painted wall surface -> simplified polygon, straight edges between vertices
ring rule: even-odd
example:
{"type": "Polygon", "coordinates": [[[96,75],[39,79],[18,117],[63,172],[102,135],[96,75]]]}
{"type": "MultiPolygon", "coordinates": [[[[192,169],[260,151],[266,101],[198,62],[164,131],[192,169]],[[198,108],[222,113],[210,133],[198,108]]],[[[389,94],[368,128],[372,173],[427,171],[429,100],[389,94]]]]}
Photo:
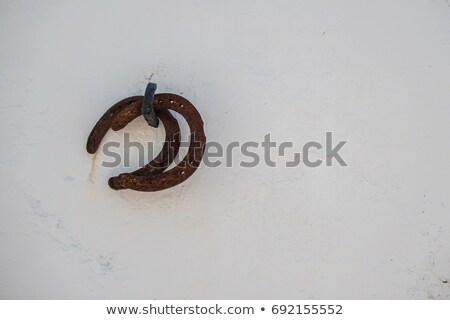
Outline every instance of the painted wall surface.
{"type": "MultiPolygon", "coordinates": [[[[1,1],[0,6],[0,109],[1,115],[0,298],[228,299],[375,298],[450,298],[450,123],[450,9],[448,1],[241,1],[1,1]],[[171,92],[183,95],[197,107],[203,117],[208,140],[226,144],[233,141],[261,141],[268,132],[274,142],[292,141],[298,152],[309,141],[325,142],[325,132],[333,132],[333,139],[348,141],[339,152],[349,166],[294,167],[258,165],[255,169],[238,166],[244,156],[235,150],[232,168],[203,166],[184,184],[159,193],[117,192],[107,186],[108,177],[140,167],[134,155],[131,168],[105,168],[101,164],[107,157],[100,153],[94,158],[85,151],[86,138],[96,121],[113,103],[128,96],[142,93],[149,78],[158,84],[158,92],[171,92]]],[[[164,128],[151,129],[139,118],[121,132],[108,133],[106,141],[121,141],[124,132],[130,132],[133,141],[163,141],[164,128]]],[[[311,159],[326,159],[325,149],[311,153],[311,159]]]]}

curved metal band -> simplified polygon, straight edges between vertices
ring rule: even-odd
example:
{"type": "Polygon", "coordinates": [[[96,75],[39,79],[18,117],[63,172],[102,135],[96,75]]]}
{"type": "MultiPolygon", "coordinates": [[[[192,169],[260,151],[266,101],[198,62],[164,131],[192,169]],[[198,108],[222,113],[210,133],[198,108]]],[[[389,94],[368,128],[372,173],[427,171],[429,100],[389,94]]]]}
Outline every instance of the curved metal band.
{"type": "MultiPolygon", "coordinates": [[[[121,129],[138,116],[133,115],[136,108],[140,109],[142,104],[143,96],[134,96],[122,100],[113,105],[110,109],[107,110],[94,127],[88,138],[86,148],[89,153],[94,154],[100,145],[102,140],[111,127],[115,132],[121,129]]],[[[177,121],[168,110],[154,108],[159,119],[163,122],[166,134],[164,145],[158,156],[145,166],[132,173],[141,176],[148,175],[154,175],[163,172],[173,161],[178,153],[180,146],[180,129],[177,121]]]]}
{"type": "Polygon", "coordinates": [[[93,154],[95,153],[100,145],[103,138],[111,127],[112,122],[119,113],[127,106],[141,103],[138,99],[143,97],[139,96],[133,96],[122,100],[118,102],[108,109],[98,121],[92,130],[88,138],[86,148],[88,153],[93,154]]]}
{"type": "MultiPolygon", "coordinates": [[[[122,189],[131,189],[139,191],[157,191],[169,188],[179,184],[189,178],[196,170],[200,164],[203,155],[206,142],[206,137],[204,131],[202,118],[194,106],[186,99],[180,96],[173,94],[164,93],[155,95],[154,100],[154,104],[155,110],[169,109],[178,112],[184,117],[188,124],[191,132],[191,136],[189,149],[184,159],[175,167],[169,170],[159,174],[150,176],[143,176],[133,173],[123,173],[116,177],[110,178],[109,183],[112,188],[117,190],[122,189]]],[[[113,128],[120,128],[123,124],[117,115],[113,122],[113,128]]],[[[138,115],[137,109],[133,114],[130,110],[130,118],[138,115]]],[[[132,103],[128,109],[137,108],[132,103]]]]}
{"type": "MultiPolygon", "coordinates": [[[[139,191],[160,191],[178,185],[190,177],[196,170],[200,164],[203,155],[206,142],[201,116],[193,105],[183,97],[173,94],[155,94],[153,105],[158,118],[164,123],[166,134],[166,141],[159,155],[147,165],[131,173],[124,173],[109,179],[108,183],[111,188],[116,190],[125,189],[131,189],[139,191]],[[169,109],[173,110],[181,114],[187,120],[191,133],[190,147],[184,159],[175,167],[168,171],[164,172],[177,155],[180,147],[180,132],[178,123],[174,117],[170,114],[169,109]]],[[[143,96],[134,96],[122,100],[115,104],[102,116],[93,129],[88,139],[87,150],[90,154],[95,153],[107,131],[111,128],[116,131],[122,129],[130,122],[142,114],[143,96]]]]}

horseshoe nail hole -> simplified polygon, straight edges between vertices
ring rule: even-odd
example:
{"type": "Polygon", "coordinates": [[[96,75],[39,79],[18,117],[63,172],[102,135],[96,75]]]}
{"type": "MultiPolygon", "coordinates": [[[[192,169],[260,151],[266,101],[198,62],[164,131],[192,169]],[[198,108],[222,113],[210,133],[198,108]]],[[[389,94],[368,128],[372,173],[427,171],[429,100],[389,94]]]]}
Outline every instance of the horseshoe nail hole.
{"type": "Polygon", "coordinates": [[[174,103],[174,101],[172,100],[170,100],[170,103],[174,103]]]}
{"type": "Polygon", "coordinates": [[[180,108],[184,108],[184,105],[182,104],[181,103],[180,108]]]}
{"type": "Polygon", "coordinates": [[[158,103],[162,103],[162,100],[160,99],[158,99],[158,103]]]}
{"type": "Polygon", "coordinates": [[[182,171],[181,174],[184,175],[185,173],[185,171],[182,171]]]}
{"type": "Polygon", "coordinates": [[[131,104],[135,102],[136,100],[133,99],[129,101],[129,104],[131,104]]]}

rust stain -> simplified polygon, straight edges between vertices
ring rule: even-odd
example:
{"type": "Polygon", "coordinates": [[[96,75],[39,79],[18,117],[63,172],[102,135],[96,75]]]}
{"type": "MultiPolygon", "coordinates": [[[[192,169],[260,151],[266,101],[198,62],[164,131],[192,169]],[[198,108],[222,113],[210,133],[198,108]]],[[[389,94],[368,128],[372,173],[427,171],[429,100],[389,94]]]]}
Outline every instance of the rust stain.
{"type": "Polygon", "coordinates": [[[91,167],[90,172],[88,176],[88,182],[93,183],[95,182],[96,172],[96,164],[97,152],[95,152],[91,158],[91,167]]]}

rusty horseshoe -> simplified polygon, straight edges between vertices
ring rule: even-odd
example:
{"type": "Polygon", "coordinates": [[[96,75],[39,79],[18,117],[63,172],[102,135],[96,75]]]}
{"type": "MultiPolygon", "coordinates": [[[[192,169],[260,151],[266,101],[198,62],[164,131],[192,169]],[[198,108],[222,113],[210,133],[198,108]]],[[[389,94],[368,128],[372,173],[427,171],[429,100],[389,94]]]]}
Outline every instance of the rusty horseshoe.
{"type": "MultiPolygon", "coordinates": [[[[165,142],[161,151],[158,156],[145,166],[131,173],[123,173],[109,179],[108,184],[113,190],[129,189],[140,191],[158,191],[170,188],[181,183],[190,177],[196,170],[200,164],[205,149],[206,141],[202,118],[194,106],[186,99],[175,94],[164,93],[154,95],[152,103],[152,112],[163,122],[166,133],[165,142]],[[168,110],[173,110],[183,116],[187,122],[191,132],[189,148],[183,160],[170,170],[166,171],[177,155],[180,147],[180,129],[177,121],[168,110]]],[[[92,130],[88,138],[86,148],[89,153],[94,154],[100,145],[103,138],[110,128],[116,131],[121,129],[144,112],[148,112],[146,120],[151,126],[156,121],[148,121],[149,107],[143,96],[134,96],[122,100],[113,105],[100,119],[92,130]]]]}

